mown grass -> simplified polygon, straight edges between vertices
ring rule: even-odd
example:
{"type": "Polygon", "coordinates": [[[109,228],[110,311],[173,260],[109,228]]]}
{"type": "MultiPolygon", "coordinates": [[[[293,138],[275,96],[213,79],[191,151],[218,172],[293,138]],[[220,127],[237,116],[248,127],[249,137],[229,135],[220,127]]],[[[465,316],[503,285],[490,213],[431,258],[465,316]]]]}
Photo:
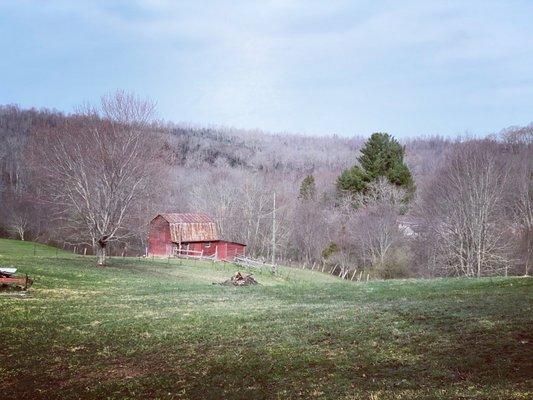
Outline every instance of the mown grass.
{"type": "Polygon", "coordinates": [[[532,318],[533,283],[530,278],[407,280],[361,283],[344,282],[324,274],[283,268],[280,276],[258,275],[261,286],[240,288],[211,285],[235,273],[235,266],[158,260],[113,259],[107,268],[94,268],[92,259],[61,252],[45,246],[0,239],[0,265],[13,265],[36,279],[27,297],[0,295],[0,398],[54,399],[185,398],[278,399],[293,398],[354,399],[491,399],[530,398],[533,383],[532,318]]]}

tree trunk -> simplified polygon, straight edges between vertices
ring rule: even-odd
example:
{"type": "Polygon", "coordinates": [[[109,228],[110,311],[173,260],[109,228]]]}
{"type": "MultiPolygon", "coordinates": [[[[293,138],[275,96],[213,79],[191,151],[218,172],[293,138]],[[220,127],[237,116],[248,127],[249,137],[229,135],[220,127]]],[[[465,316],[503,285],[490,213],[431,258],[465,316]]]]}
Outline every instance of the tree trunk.
{"type": "Polygon", "coordinates": [[[96,248],[97,262],[97,266],[105,266],[106,264],[106,246],[107,244],[105,240],[101,239],[97,242],[96,248]]]}
{"type": "Polygon", "coordinates": [[[529,275],[529,268],[531,256],[533,245],[533,233],[531,228],[530,227],[526,234],[526,246],[525,267],[525,272],[524,276],[528,277],[529,275]]]}

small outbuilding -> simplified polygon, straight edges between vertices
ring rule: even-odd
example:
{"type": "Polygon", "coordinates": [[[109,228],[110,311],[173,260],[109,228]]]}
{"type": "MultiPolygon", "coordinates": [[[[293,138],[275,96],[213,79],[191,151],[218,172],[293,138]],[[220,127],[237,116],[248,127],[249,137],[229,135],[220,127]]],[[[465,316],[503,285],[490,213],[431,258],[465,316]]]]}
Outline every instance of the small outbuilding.
{"type": "Polygon", "coordinates": [[[148,255],[151,256],[163,257],[185,255],[208,256],[213,256],[217,259],[231,261],[236,257],[245,254],[245,244],[230,241],[220,240],[216,223],[209,215],[201,213],[164,213],[156,216],[150,223],[148,242],[148,255]]]}

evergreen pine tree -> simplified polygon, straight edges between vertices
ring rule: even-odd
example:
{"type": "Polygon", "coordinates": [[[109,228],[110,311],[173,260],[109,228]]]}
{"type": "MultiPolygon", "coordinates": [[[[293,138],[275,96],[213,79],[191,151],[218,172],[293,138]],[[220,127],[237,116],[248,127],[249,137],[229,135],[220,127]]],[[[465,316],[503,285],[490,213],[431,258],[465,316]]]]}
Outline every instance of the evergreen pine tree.
{"type": "Polygon", "coordinates": [[[341,192],[346,193],[357,193],[365,190],[366,186],[369,181],[367,174],[358,166],[356,165],[351,168],[343,171],[337,180],[337,187],[341,192]]]}
{"type": "Polygon", "coordinates": [[[360,166],[355,166],[342,172],[337,181],[337,187],[341,192],[354,194],[364,192],[368,184],[382,176],[386,177],[390,183],[402,187],[412,194],[414,187],[414,183],[410,171],[404,161],[405,149],[399,142],[390,135],[386,133],[374,133],[365,143],[361,151],[361,155],[358,159],[360,166]]]}
{"type": "Polygon", "coordinates": [[[304,200],[310,200],[315,199],[316,195],[316,188],[315,179],[313,175],[307,175],[303,180],[300,187],[299,198],[299,199],[304,200]]]}

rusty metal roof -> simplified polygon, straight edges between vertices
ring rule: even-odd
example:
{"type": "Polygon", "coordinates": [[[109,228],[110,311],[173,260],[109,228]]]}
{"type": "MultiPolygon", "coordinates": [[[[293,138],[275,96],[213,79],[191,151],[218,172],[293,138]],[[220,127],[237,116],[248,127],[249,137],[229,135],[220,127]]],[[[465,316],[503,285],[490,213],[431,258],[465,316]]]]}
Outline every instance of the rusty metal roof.
{"type": "Polygon", "coordinates": [[[165,220],[169,222],[171,238],[172,242],[180,243],[187,242],[192,242],[215,241],[219,240],[217,228],[215,221],[208,215],[203,213],[166,213],[164,214],[160,214],[165,220]]]}
{"type": "Polygon", "coordinates": [[[207,214],[203,213],[165,213],[160,215],[170,223],[215,223],[214,219],[207,214]]]}

